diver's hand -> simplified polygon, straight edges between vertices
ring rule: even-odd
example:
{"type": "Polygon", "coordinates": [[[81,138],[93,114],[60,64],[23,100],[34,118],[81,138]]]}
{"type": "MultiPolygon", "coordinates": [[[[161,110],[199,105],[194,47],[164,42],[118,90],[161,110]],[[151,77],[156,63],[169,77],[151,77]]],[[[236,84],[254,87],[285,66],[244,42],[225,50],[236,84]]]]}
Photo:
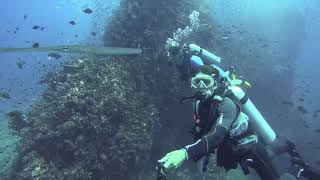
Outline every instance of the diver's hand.
{"type": "Polygon", "coordinates": [[[162,163],[164,168],[168,170],[169,169],[173,168],[177,168],[181,166],[184,161],[188,159],[188,155],[186,150],[184,149],[179,149],[181,150],[176,150],[166,154],[165,157],[164,157],[160,160],[158,162],[162,163]]]}

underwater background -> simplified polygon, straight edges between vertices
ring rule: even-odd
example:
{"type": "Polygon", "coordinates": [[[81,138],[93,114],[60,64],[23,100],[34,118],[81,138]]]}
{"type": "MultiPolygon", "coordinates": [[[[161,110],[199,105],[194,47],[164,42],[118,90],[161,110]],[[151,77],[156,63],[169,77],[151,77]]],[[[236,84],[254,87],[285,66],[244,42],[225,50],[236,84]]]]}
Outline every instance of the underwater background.
{"type": "MultiPolygon", "coordinates": [[[[111,56],[83,53],[70,53],[26,52],[0,53],[0,179],[155,179],[155,161],[161,158],[165,153],[191,143],[191,136],[188,131],[192,125],[192,104],[179,105],[179,99],[191,93],[188,82],[181,79],[177,68],[169,63],[165,46],[167,39],[173,36],[178,28],[184,28],[190,24],[188,16],[194,11],[199,12],[200,28],[182,41],[186,43],[195,43],[221,57],[223,69],[233,65],[238,73],[250,81],[253,87],[246,92],[276,132],[287,137],[295,142],[300,153],[308,163],[320,167],[320,97],[319,72],[320,30],[320,2],[316,0],[211,0],[74,0],[32,0],[26,1],[12,0],[2,2],[0,24],[0,48],[15,47],[25,47],[32,48],[63,45],[72,45],[141,48],[145,51],[141,55],[111,56]]],[[[255,175],[245,176],[237,170],[227,174],[221,169],[215,167],[212,159],[210,169],[211,179],[257,179],[255,175]]],[[[201,179],[193,163],[189,162],[170,174],[170,179],[201,179]]]]}

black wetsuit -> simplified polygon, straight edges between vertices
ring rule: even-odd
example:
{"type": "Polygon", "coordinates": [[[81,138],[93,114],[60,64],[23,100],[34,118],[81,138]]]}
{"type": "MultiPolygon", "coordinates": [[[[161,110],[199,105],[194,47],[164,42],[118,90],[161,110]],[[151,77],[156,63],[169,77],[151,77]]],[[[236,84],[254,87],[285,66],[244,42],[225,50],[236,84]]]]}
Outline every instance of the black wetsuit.
{"type": "Polygon", "coordinates": [[[263,180],[270,180],[277,179],[279,176],[273,169],[267,157],[267,153],[262,144],[258,143],[250,150],[246,152],[240,154],[232,150],[232,141],[229,136],[229,131],[233,123],[237,118],[240,110],[236,103],[228,97],[224,97],[221,102],[213,100],[210,101],[200,102],[197,113],[199,120],[203,122],[199,124],[203,131],[199,133],[194,144],[188,145],[184,148],[188,151],[188,158],[197,161],[201,158],[210,153],[215,153],[215,150],[217,150],[217,165],[223,167],[227,170],[237,168],[239,163],[240,164],[247,159],[251,159],[254,161],[251,165],[256,171],[263,180]],[[211,128],[205,127],[209,125],[211,128]],[[212,117],[214,122],[212,124],[212,117]]]}
{"type": "MultiPolygon", "coordinates": [[[[217,165],[223,167],[227,170],[234,169],[240,165],[245,174],[249,173],[248,166],[255,170],[262,180],[275,180],[280,178],[279,172],[274,167],[272,164],[269,152],[270,148],[259,142],[254,145],[248,151],[239,153],[234,151],[231,146],[235,146],[233,140],[229,137],[229,132],[232,125],[238,117],[240,110],[239,106],[229,97],[224,97],[221,101],[213,100],[209,100],[199,103],[195,113],[195,121],[201,129],[201,132],[194,133],[196,143],[186,146],[185,148],[188,154],[188,158],[197,161],[201,158],[211,153],[217,153],[217,165]]],[[[296,153],[294,144],[288,141],[279,142],[277,137],[276,143],[278,147],[271,147],[272,150],[276,149],[280,149],[278,153],[289,153],[291,156],[301,160],[300,154],[296,153]]],[[[293,163],[294,166],[299,166],[305,169],[300,175],[312,180],[320,180],[320,172],[319,170],[309,166],[303,162],[304,163],[293,163]]],[[[249,129],[248,134],[252,133],[253,131],[249,129]]],[[[293,173],[293,177],[298,174],[293,173]]]]}
{"type": "Polygon", "coordinates": [[[212,152],[222,143],[224,139],[228,134],[229,129],[232,123],[237,117],[239,111],[235,103],[229,98],[223,98],[222,102],[214,101],[209,100],[204,102],[200,102],[198,110],[198,117],[201,122],[199,122],[199,126],[202,130],[202,132],[199,132],[197,136],[201,138],[196,141],[196,143],[186,146],[187,151],[190,158],[196,161],[208,153],[212,152]],[[211,125],[215,127],[207,128],[208,124],[210,124],[209,119],[211,120],[211,118],[215,118],[214,119],[211,124],[211,125]]]}

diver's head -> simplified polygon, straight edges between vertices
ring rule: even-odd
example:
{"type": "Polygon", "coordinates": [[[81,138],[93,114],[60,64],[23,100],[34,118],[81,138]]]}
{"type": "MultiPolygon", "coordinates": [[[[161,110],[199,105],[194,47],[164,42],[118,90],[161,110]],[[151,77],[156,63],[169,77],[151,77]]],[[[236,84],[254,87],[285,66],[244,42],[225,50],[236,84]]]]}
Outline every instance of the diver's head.
{"type": "Polygon", "coordinates": [[[198,70],[191,78],[191,87],[194,94],[198,96],[200,100],[205,100],[213,96],[216,92],[215,92],[219,85],[219,71],[215,68],[211,66],[207,65],[202,65],[198,70]]]}

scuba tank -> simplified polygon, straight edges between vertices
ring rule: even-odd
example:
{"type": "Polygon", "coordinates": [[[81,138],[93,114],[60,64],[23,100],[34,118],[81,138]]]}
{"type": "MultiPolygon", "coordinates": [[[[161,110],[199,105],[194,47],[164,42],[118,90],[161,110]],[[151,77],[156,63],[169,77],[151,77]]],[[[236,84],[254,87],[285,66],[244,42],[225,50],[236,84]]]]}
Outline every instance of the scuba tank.
{"type": "Polygon", "coordinates": [[[215,65],[221,63],[221,58],[208,51],[204,49],[200,48],[200,46],[193,44],[191,44],[188,46],[191,52],[196,53],[196,56],[200,56],[197,58],[194,57],[190,59],[190,64],[195,63],[192,61],[196,60],[196,66],[198,67],[204,64],[200,62],[201,57],[202,57],[210,61],[212,64],[211,66],[215,68],[219,71],[221,78],[229,84],[228,88],[233,94],[240,103],[241,101],[242,108],[247,115],[249,116],[249,120],[258,134],[266,145],[270,145],[274,142],[276,138],[276,134],[258,110],[250,99],[246,96],[244,91],[238,86],[242,85],[250,87],[252,86],[248,82],[244,80],[236,79],[233,71],[230,79],[230,75],[229,71],[223,71],[219,66],[215,65]]]}
{"type": "Polygon", "coordinates": [[[189,48],[191,51],[192,52],[201,57],[203,57],[211,62],[211,64],[219,64],[221,62],[221,58],[210,52],[204,49],[203,49],[199,46],[195,44],[191,44],[190,43],[189,48]]]}
{"type": "Polygon", "coordinates": [[[250,99],[245,95],[245,93],[240,87],[236,86],[229,86],[228,90],[231,90],[233,94],[241,104],[244,111],[249,117],[249,121],[251,121],[255,130],[256,130],[258,134],[262,139],[264,143],[268,145],[273,143],[274,142],[276,138],[276,134],[261,114],[257,109],[250,99]]]}

